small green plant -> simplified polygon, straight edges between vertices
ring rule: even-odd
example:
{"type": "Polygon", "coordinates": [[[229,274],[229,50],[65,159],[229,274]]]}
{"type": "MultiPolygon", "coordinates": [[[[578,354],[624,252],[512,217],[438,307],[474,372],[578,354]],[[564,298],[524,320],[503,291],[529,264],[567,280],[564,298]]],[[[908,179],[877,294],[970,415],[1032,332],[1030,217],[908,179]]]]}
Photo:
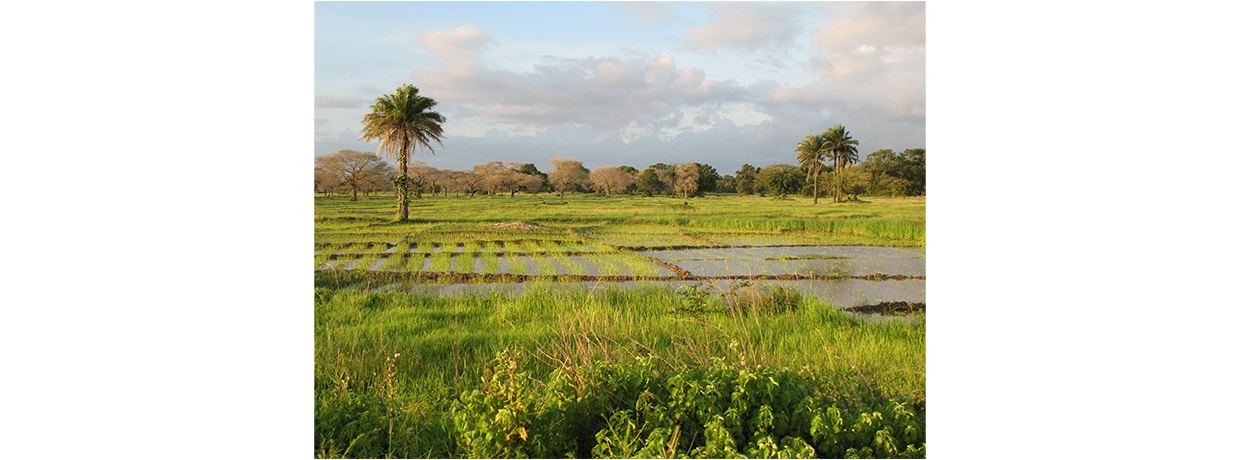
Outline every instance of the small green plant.
{"type": "Polygon", "coordinates": [[[677,304],[673,308],[673,312],[681,313],[700,314],[712,312],[718,310],[712,306],[710,288],[700,282],[691,285],[684,285],[677,288],[676,293],[677,304]]]}
{"type": "Polygon", "coordinates": [[[567,429],[575,420],[575,414],[566,413],[565,409],[576,399],[576,395],[562,373],[553,374],[552,382],[539,392],[527,373],[518,371],[521,352],[505,348],[485,369],[480,389],[468,392],[452,405],[451,412],[457,444],[464,456],[474,458],[558,458],[569,452],[576,452],[577,440],[567,435],[567,429]]]}

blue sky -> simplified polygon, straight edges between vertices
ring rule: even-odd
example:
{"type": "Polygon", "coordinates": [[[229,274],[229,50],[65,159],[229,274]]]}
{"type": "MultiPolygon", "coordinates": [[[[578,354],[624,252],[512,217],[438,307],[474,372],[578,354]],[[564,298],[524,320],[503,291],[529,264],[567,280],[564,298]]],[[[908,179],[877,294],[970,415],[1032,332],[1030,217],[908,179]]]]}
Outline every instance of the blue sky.
{"type": "Polygon", "coordinates": [[[925,3],[790,2],[786,3],[723,2],[316,2],[314,16],[315,155],[324,155],[344,148],[376,152],[378,144],[356,141],[361,119],[374,99],[408,83],[439,102],[438,111],[447,117],[443,146],[432,156],[421,152],[414,158],[440,168],[465,169],[490,160],[530,162],[546,172],[553,157],[575,157],[587,166],[626,165],[642,168],[653,163],[706,162],[725,175],[748,163],[758,166],[794,162],[793,148],[805,137],[842,123],[859,142],[861,157],[875,150],[925,147],[925,3]]]}

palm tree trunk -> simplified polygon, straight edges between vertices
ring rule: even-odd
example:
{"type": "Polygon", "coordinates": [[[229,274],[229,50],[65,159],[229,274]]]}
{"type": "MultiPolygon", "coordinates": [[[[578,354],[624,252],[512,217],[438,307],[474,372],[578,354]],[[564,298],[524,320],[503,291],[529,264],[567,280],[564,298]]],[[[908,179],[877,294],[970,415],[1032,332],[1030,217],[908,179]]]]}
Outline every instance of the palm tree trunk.
{"type": "Polygon", "coordinates": [[[837,203],[841,202],[839,195],[839,175],[838,158],[833,158],[833,178],[836,186],[836,190],[834,192],[834,202],[837,203]]]}
{"type": "MultiPolygon", "coordinates": [[[[814,198],[813,203],[816,204],[818,203],[818,178],[820,171],[816,171],[814,178],[814,198]]],[[[816,165],[814,169],[817,169],[816,165]]]]}
{"type": "Polygon", "coordinates": [[[398,208],[398,220],[402,222],[408,220],[408,208],[407,169],[408,141],[407,139],[402,146],[402,152],[399,158],[401,169],[401,177],[405,179],[398,185],[397,190],[398,199],[399,203],[398,208]]]}

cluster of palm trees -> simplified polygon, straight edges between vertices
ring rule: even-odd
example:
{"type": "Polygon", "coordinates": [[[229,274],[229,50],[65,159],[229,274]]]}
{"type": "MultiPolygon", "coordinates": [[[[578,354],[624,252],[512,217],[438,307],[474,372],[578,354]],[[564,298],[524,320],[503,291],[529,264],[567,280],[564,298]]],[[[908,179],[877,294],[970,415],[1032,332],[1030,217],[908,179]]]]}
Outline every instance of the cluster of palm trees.
{"type": "Polygon", "coordinates": [[[825,167],[825,160],[829,158],[833,165],[832,169],[835,176],[834,197],[835,202],[841,202],[843,194],[842,182],[838,177],[841,169],[858,162],[857,147],[858,141],[854,140],[843,126],[837,125],[818,135],[807,136],[796,148],[798,163],[808,171],[807,180],[812,177],[814,181],[814,204],[818,203],[818,178],[825,167]]]}

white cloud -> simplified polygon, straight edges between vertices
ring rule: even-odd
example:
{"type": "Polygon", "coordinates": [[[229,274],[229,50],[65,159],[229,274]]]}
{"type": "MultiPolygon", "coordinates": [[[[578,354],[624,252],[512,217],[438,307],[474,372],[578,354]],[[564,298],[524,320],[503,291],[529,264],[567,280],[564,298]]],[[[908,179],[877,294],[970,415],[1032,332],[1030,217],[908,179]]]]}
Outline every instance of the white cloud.
{"type": "MultiPolygon", "coordinates": [[[[472,27],[426,32],[420,41],[437,59],[411,72],[413,84],[440,103],[437,109],[448,117],[443,154],[427,159],[433,166],[459,169],[492,160],[525,162],[548,168],[547,159],[559,156],[578,158],[591,168],[606,164],[624,164],[641,168],[657,162],[705,161],[727,175],[746,162],[758,166],[795,161],[791,151],[803,137],[843,123],[860,142],[861,157],[877,149],[925,147],[925,38],[888,30],[874,21],[885,17],[866,6],[849,5],[830,22],[815,24],[813,48],[818,54],[811,59],[784,54],[781,61],[771,49],[787,40],[773,30],[751,34],[747,40],[717,43],[713,50],[758,50],[750,59],[770,68],[795,61],[817,71],[818,80],[793,86],[777,75],[744,86],[732,80],[712,80],[703,68],[679,66],[671,53],[644,53],[619,48],[616,56],[567,57],[545,56],[525,71],[496,68],[490,56],[505,54],[500,41],[472,27]],[[841,23],[859,17],[866,27],[841,27],[841,23]]],[[[924,21],[924,12],[900,10],[887,24],[893,26],[924,21]]],[[[791,9],[778,5],[773,13],[754,10],[758,19],[778,17],[791,9]]],[[[752,5],[733,6],[715,6],[720,11],[740,11],[752,5]]],[[[735,17],[722,13],[714,24],[729,24],[735,17]]],[[[808,31],[800,37],[810,44],[808,31]]]]}
{"type": "Polygon", "coordinates": [[[801,31],[801,26],[797,20],[802,5],[790,4],[762,4],[735,2],[737,3],[704,4],[703,7],[717,15],[716,19],[709,23],[686,32],[683,36],[689,41],[689,50],[700,53],[713,53],[720,49],[744,54],[762,50],[770,51],[791,46],[795,38],[801,31]]]}
{"type": "Polygon", "coordinates": [[[486,46],[495,43],[494,39],[485,33],[469,25],[463,25],[454,30],[436,30],[422,33],[418,40],[425,48],[438,58],[447,61],[471,60],[477,57],[479,51],[486,46]]]}
{"type": "Polygon", "coordinates": [[[841,79],[854,79],[867,78],[881,70],[885,64],[905,63],[920,67],[924,81],[925,36],[925,4],[920,2],[865,2],[846,4],[844,11],[828,24],[811,32],[811,43],[824,52],[824,56],[814,61],[819,70],[841,79]]]}
{"type": "Polygon", "coordinates": [[[867,45],[872,48],[894,45],[915,45],[925,48],[925,2],[849,2],[843,14],[826,26],[811,32],[812,43],[832,53],[837,53],[855,50],[867,45]]]}
{"type": "Polygon", "coordinates": [[[422,91],[445,106],[452,106],[457,116],[483,118],[488,126],[531,126],[542,129],[565,124],[584,124],[606,132],[623,133],[627,138],[660,132],[669,127],[667,120],[683,115],[685,108],[746,99],[744,87],[707,80],[704,70],[687,67],[678,69],[673,55],[664,53],[651,57],[627,59],[609,56],[570,59],[547,57],[529,73],[494,69],[485,64],[480,53],[472,52],[476,47],[494,40],[478,29],[461,27],[453,31],[435,31],[422,34],[435,40],[421,40],[438,59],[428,68],[414,70],[412,77],[422,91]]]}
{"type": "MultiPolygon", "coordinates": [[[[841,120],[871,117],[887,122],[916,124],[924,139],[925,101],[925,4],[917,2],[865,2],[826,7],[836,13],[830,21],[810,33],[812,45],[821,52],[807,63],[818,72],[819,79],[800,88],[782,88],[768,109],[778,117],[781,111],[792,117],[797,109],[815,106],[841,120]]],[[[907,128],[882,128],[891,131],[899,131],[907,128]]]]}

